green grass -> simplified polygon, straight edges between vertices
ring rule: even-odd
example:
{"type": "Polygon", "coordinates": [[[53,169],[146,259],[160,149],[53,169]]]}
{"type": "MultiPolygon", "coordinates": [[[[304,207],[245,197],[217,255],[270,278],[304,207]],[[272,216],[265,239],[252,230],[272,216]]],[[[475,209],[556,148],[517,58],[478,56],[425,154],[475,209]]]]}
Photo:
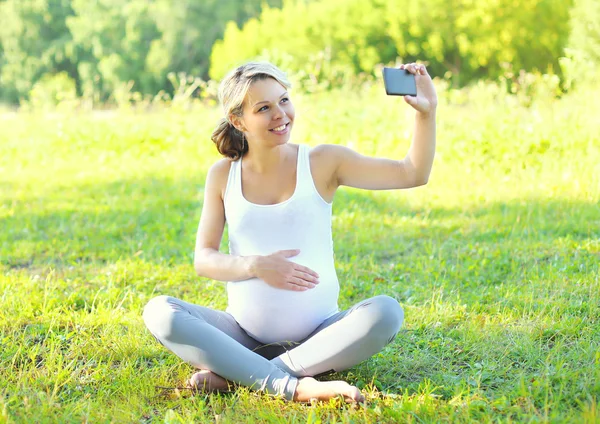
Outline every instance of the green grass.
{"type": "MultiPolygon", "coordinates": [[[[365,390],[367,406],[350,407],[334,402],[301,406],[243,390],[227,395],[192,396],[185,390],[161,389],[181,386],[193,370],[156,343],[141,321],[142,306],[155,294],[169,294],[210,307],[223,308],[227,302],[223,283],[195,277],[192,266],[193,247],[206,171],[217,155],[208,137],[219,113],[214,107],[172,108],[149,113],[135,111],[45,114],[2,114],[0,125],[0,421],[13,422],[416,422],[598,422],[600,418],[600,144],[597,121],[600,109],[598,98],[575,93],[559,101],[543,99],[526,108],[489,85],[465,91],[440,93],[438,153],[429,185],[414,190],[390,192],[339,191],[334,202],[334,235],[342,309],[370,295],[389,294],[405,307],[406,322],[396,341],[366,363],[329,378],[343,378],[365,390]]],[[[412,113],[400,101],[383,96],[379,87],[366,87],[360,92],[295,97],[298,117],[293,141],[314,145],[325,142],[346,144],[364,153],[400,158],[407,152],[412,126],[412,113]]]]}

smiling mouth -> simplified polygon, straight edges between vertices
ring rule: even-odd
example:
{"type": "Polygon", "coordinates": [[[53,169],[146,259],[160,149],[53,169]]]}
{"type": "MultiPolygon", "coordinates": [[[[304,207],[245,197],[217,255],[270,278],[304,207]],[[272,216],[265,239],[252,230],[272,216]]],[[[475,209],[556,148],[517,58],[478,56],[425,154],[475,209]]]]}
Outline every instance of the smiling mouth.
{"type": "Polygon", "coordinates": [[[276,132],[280,132],[284,130],[288,127],[290,123],[289,122],[280,126],[269,130],[269,131],[276,132]]]}

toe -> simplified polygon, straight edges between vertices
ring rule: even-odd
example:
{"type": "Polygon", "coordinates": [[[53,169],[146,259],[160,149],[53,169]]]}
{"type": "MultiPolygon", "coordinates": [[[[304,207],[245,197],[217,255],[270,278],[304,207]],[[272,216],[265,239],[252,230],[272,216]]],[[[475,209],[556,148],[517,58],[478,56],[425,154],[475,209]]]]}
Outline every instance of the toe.
{"type": "Polygon", "coordinates": [[[361,393],[359,389],[355,387],[351,387],[351,389],[348,394],[349,398],[353,400],[351,401],[358,402],[362,402],[364,401],[364,397],[361,393]]]}
{"type": "Polygon", "coordinates": [[[197,372],[190,377],[189,382],[190,386],[197,389],[205,389],[206,381],[207,376],[205,372],[197,372]]]}

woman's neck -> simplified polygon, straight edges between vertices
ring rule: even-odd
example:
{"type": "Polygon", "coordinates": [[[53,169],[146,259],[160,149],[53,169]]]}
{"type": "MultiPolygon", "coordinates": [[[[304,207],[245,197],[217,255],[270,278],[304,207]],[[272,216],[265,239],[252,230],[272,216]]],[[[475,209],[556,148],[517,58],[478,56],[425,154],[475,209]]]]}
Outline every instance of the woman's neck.
{"type": "Polygon", "coordinates": [[[267,147],[258,147],[252,146],[243,158],[244,162],[251,167],[253,172],[264,174],[275,172],[280,168],[282,163],[286,161],[293,152],[293,148],[288,144],[283,144],[283,145],[267,147]]]}

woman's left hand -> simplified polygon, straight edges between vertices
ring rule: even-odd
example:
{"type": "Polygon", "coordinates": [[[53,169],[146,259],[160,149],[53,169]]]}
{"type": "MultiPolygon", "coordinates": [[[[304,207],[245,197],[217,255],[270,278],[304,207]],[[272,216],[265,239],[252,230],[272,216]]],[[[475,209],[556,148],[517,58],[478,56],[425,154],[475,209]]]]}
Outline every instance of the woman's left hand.
{"type": "Polygon", "coordinates": [[[417,111],[426,114],[434,113],[437,107],[437,95],[431,78],[425,66],[421,64],[412,63],[400,65],[400,69],[405,69],[409,72],[415,75],[415,79],[417,91],[417,97],[408,95],[404,96],[404,100],[417,111]]]}

